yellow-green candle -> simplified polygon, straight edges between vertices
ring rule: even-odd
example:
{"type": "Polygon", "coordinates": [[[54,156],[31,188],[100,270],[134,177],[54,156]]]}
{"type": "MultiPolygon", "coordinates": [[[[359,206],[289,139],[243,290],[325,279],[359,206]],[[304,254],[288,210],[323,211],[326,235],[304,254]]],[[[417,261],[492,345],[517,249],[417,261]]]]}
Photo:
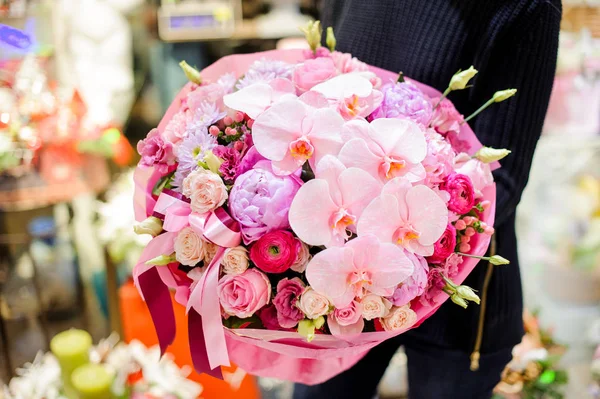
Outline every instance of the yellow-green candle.
{"type": "Polygon", "coordinates": [[[89,352],[92,345],[92,337],[87,331],[72,329],[57,334],[52,340],[50,344],[50,349],[60,364],[63,384],[66,395],[70,398],[76,398],[71,385],[71,375],[76,368],[89,363],[89,352]]]}
{"type": "Polygon", "coordinates": [[[88,364],[78,368],[72,373],[71,378],[72,385],[77,393],[79,399],[112,399],[113,397],[111,390],[113,379],[113,374],[108,371],[104,366],[97,364],[88,364]]]}

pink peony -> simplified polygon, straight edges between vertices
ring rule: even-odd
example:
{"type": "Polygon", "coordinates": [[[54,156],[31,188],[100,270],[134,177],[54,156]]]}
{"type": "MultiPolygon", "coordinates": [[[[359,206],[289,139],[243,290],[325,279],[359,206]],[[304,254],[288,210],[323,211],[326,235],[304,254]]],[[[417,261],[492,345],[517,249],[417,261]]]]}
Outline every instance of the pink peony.
{"type": "Polygon", "coordinates": [[[390,299],[395,306],[402,306],[408,303],[417,297],[423,294],[427,285],[429,268],[427,261],[421,256],[415,255],[407,251],[405,251],[406,256],[411,259],[415,267],[412,275],[403,283],[398,286],[390,299]]]}
{"type": "MultiPolygon", "coordinates": [[[[460,124],[464,121],[463,117],[456,109],[450,100],[444,99],[435,110],[430,125],[432,127],[439,133],[445,135],[448,133],[460,134],[460,124]]],[[[440,98],[436,98],[431,101],[432,104],[437,104],[440,98]]]]}
{"type": "Polygon", "coordinates": [[[304,314],[297,306],[299,299],[305,288],[304,283],[298,278],[288,279],[286,278],[279,281],[277,285],[277,293],[274,298],[273,301],[277,311],[277,318],[279,325],[285,328],[292,328],[296,326],[300,320],[304,319],[304,314]]]}
{"type": "Polygon", "coordinates": [[[242,318],[247,318],[269,303],[271,291],[271,286],[267,277],[261,272],[256,269],[249,269],[239,275],[226,275],[219,280],[218,289],[218,294],[221,306],[226,314],[242,318]]]}
{"type": "Polygon", "coordinates": [[[446,228],[446,229],[438,241],[434,245],[434,254],[426,259],[431,263],[438,264],[442,263],[454,252],[456,245],[456,230],[454,226],[449,223],[446,228]]]}
{"type": "Polygon", "coordinates": [[[192,172],[183,180],[182,193],[191,200],[191,207],[194,212],[201,214],[208,212],[213,211],[222,205],[228,198],[227,190],[221,178],[216,174],[203,168],[199,168],[192,172]]]}
{"type": "Polygon", "coordinates": [[[141,157],[140,164],[144,166],[165,165],[173,165],[176,159],[173,150],[173,145],[162,137],[157,128],[150,131],[145,139],[138,142],[137,146],[137,150],[141,157]]]}
{"type": "Polygon", "coordinates": [[[327,324],[332,335],[356,335],[361,333],[364,327],[364,320],[362,316],[362,307],[360,303],[354,300],[349,306],[342,308],[337,308],[327,316],[327,324]]]}
{"type": "Polygon", "coordinates": [[[456,172],[468,176],[472,182],[476,197],[479,198],[483,196],[483,190],[494,183],[493,177],[491,172],[490,165],[482,162],[476,159],[471,158],[468,154],[462,153],[455,157],[455,164],[456,172]]]}
{"type": "Polygon", "coordinates": [[[442,189],[450,194],[450,199],[448,203],[448,209],[451,211],[461,215],[468,213],[472,209],[475,204],[475,195],[472,183],[469,177],[465,175],[457,173],[453,173],[446,177],[445,181],[441,186],[442,189]]]}
{"type": "Polygon", "coordinates": [[[238,165],[237,172],[237,176],[241,175],[254,168],[254,166],[259,162],[267,159],[259,153],[254,146],[251,146],[243,157],[238,165]]]}
{"type": "Polygon", "coordinates": [[[333,61],[338,72],[342,74],[355,72],[359,72],[368,71],[369,69],[368,65],[354,57],[349,53],[344,53],[335,51],[329,55],[333,61]]]}
{"type": "Polygon", "coordinates": [[[282,230],[278,230],[265,234],[250,247],[250,258],[258,268],[267,273],[282,273],[288,270],[295,261],[297,257],[298,249],[296,238],[290,232],[282,230]]]}
{"type": "Polygon", "coordinates": [[[301,94],[309,90],[318,84],[327,80],[335,76],[336,74],[336,68],[333,59],[322,57],[321,58],[311,59],[307,60],[295,69],[293,75],[293,81],[297,89],[301,94]]]}
{"type": "Polygon", "coordinates": [[[426,172],[426,180],[423,182],[429,186],[437,185],[444,181],[445,177],[454,171],[454,159],[456,154],[450,143],[442,136],[431,129],[429,129],[425,132],[425,136],[427,143],[427,154],[425,158],[422,162],[426,172]]]}
{"type": "Polygon", "coordinates": [[[268,169],[268,165],[262,164],[239,176],[230,192],[229,205],[232,217],[239,221],[244,241],[247,244],[257,240],[268,232],[287,228],[289,227],[288,216],[290,205],[302,183],[294,176],[278,176],[268,169]]]}
{"type": "Polygon", "coordinates": [[[396,307],[391,310],[388,315],[380,319],[379,320],[382,326],[385,331],[397,331],[407,329],[413,326],[417,321],[417,314],[411,309],[409,304],[400,307],[396,307]]]}

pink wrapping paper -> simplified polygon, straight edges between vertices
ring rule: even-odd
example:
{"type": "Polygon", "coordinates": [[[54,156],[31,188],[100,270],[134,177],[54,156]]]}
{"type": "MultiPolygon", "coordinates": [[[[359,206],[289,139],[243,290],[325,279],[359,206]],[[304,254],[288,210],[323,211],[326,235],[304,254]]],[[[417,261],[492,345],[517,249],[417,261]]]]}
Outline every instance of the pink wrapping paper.
{"type": "MultiPolygon", "coordinates": [[[[322,382],[338,374],[351,367],[373,347],[385,340],[404,332],[380,332],[364,333],[348,340],[328,335],[316,335],[313,341],[309,343],[297,333],[277,331],[245,329],[230,330],[224,327],[229,360],[248,372],[255,375],[289,380],[310,385],[322,382]]],[[[275,59],[293,63],[301,62],[304,58],[302,50],[276,50],[265,52],[224,57],[201,72],[202,78],[206,81],[216,81],[223,73],[233,72],[238,78],[246,71],[251,63],[262,58],[275,59]]],[[[157,200],[146,194],[160,177],[153,168],[138,167],[134,178],[136,183],[135,202],[136,220],[142,220],[152,213],[157,200]]],[[[418,317],[415,328],[431,315],[449,298],[441,291],[436,299],[436,306],[424,306],[415,301],[412,306],[418,317]]],[[[192,86],[188,84],[180,92],[159,124],[158,128],[161,132],[179,108],[181,101],[192,86]]],[[[484,197],[491,202],[491,206],[484,212],[482,219],[489,225],[493,225],[495,208],[495,186],[491,186],[484,190],[484,197]]],[[[482,146],[469,126],[464,124],[461,131],[461,139],[468,142],[470,155],[474,153],[482,146]]],[[[479,234],[476,241],[471,241],[472,254],[483,256],[487,250],[491,238],[479,234]]],[[[453,280],[457,283],[462,283],[469,273],[476,267],[478,259],[466,258],[457,277],[453,280]]],[[[397,79],[397,73],[371,67],[371,71],[378,75],[384,82],[397,79]]],[[[174,278],[164,267],[159,267],[160,276],[166,286],[173,288],[174,278]]],[[[153,257],[144,251],[141,262],[136,267],[134,275],[138,276],[150,268],[142,262],[153,257]]],[[[421,83],[413,82],[432,98],[441,95],[438,91],[421,83]]],[[[492,164],[492,169],[497,168],[499,164],[492,164]]],[[[167,242],[161,244],[168,246],[167,242]]]]}

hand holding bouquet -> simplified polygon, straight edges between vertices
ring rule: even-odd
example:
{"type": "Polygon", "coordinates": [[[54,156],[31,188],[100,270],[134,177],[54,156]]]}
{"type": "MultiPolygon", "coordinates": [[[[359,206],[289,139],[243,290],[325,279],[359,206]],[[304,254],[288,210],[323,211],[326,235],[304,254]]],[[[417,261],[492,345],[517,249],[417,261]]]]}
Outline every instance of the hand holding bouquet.
{"type": "MultiPolygon", "coordinates": [[[[168,288],[176,290],[176,301],[188,308],[190,345],[196,369],[220,377],[219,365],[228,365],[230,358],[249,373],[317,384],[348,368],[379,342],[419,325],[448,298],[462,307],[480,300],[472,289],[460,284],[481,258],[498,265],[509,262],[499,256],[484,257],[493,229],[495,189],[491,171],[508,151],[482,147],[462,116],[445,97],[452,91],[464,89],[476,72],[472,67],[454,75],[445,94],[402,76],[367,65],[348,54],[336,52],[332,33],[328,38],[329,50],[321,47],[319,22],[306,28],[311,51],[278,51],[226,57],[201,72],[181,63],[191,82],[182,90],[159,125],[137,146],[142,158],[135,175],[137,231],[154,235],[134,271],[136,282],[151,311],[163,351],[173,339],[175,328],[168,288]]],[[[488,106],[512,96],[516,90],[499,91],[475,115],[488,106]]]]}

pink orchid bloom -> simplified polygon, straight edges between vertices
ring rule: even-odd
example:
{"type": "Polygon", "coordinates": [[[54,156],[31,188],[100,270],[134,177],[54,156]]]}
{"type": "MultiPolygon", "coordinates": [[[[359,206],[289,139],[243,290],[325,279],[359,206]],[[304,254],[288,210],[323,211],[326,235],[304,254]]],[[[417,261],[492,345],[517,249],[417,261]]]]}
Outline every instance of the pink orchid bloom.
{"type": "Polygon", "coordinates": [[[285,96],[290,95],[295,96],[295,88],[293,84],[289,79],[277,78],[268,83],[257,83],[243,88],[233,93],[225,95],[223,99],[225,105],[232,109],[243,112],[253,119],[255,119],[263,112],[267,109],[274,103],[280,100],[285,96]]]}
{"type": "Polygon", "coordinates": [[[342,247],[335,247],[329,248],[317,254],[307,266],[306,277],[311,287],[317,292],[330,298],[336,308],[344,308],[350,305],[356,297],[361,298],[368,293],[384,296],[392,295],[396,287],[413,274],[414,266],[401,249],[391,243],[382,243],[373,235],[365,235],[349,241],[342,247]]]}
{"type": "Polygon", "coordinates": [[[381,103],[383,99],[383,94],[379,91],[374,89],[372,83],[365,77],[358,73],[351,73],[337,76],[313,87],[311,90],[322,94],[337,111],[347,120],[358,118],[365,118],[373,112],[381,103]]]}
{"type": "Polygon", "coordinates": [[[411,182],[416,182],[426,178],[426,171],[421,163],[427,155],[427,144],[424,134],[419,125],[409,119],[395,119],[381,118],[368,123],[363,120],[350,121],[346,123],[342,136],[346,143],[340,151],[339,158],[347,167],[357,167],[366,171],[378,178],[384,183],[396,177],[404,177],[411,182]]]}
{"type": "Polygon", "coordinates": [[[340,115],[330,108],[321,108],[317,109],[308,105],[300,99],[290,97],[277,102],[264,112],[258,116],[253,125],[253,138],[255,147],[261,155],[272,161],[274,168],[284,173],[292,173],[310,159],[312,165],[317,164],[323,156],[330,154],[337,155],[342,146],[341,131],[344,122],[340,115]]]}
{"type": "Polygon", "coordinates": [[[381,192],[382,185],[379,181],[363,170],[356,168],[346,168],[338,159],[331,155],[326,155],[318,164],[316,170],[316,179],[311,180],[303,185],[296,195],[292,203],[289,214],[290,225],[296,234],[301,240],[310,245],[340,246],[351,237],[349,232],[356,233],[356,224],[366,206],[381,192]]]}
{"type": "Polygon", "coordinates": [[[372,234],[378,237],[381,241],[394,243],[417,255],[426,256],[432,256],[434,249],[434,244],[441,236],[445,230],[448,222],[448,210],[442,199],[432,190],[426,186],[420,185],[412,187],[408,180],[401,178],[395,178],[385,185],[380,196],[372,201],[363,212],[357,227],[358,235],[372,234]]]}

